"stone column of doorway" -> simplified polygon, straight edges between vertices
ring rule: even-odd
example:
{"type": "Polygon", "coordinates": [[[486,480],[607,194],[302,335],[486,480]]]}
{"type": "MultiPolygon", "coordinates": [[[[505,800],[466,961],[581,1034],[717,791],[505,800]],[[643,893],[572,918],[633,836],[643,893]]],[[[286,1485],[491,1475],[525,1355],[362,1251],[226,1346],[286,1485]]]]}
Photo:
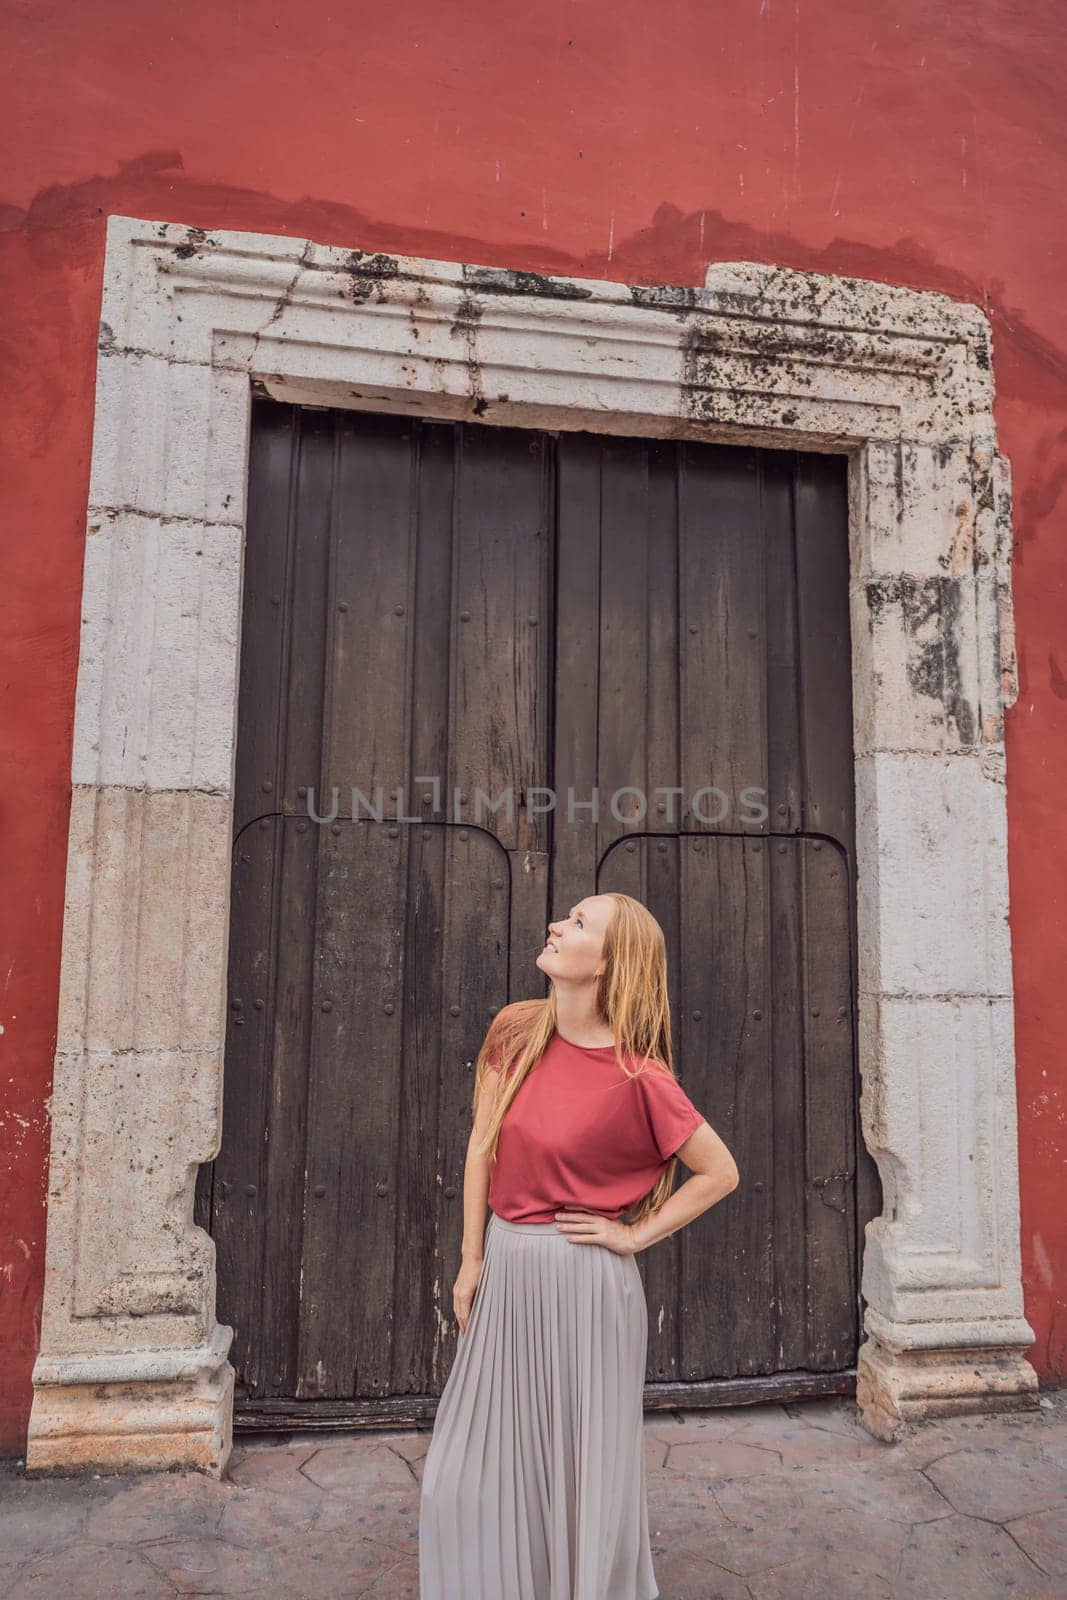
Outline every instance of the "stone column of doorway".
{"type": "Polygon", "coordinates": [[[135,1471],[192,1468],[219,1477],[231,1449],[234,1372],[227,1358],[233,1330],[216,1322],[214,1243],[192,1218],[196,1168],[216,1153],[220,1134],[235,701],[249,396],[247,376],[152,352],[133,324],[174,314],[166,277],[139,275],[125,219],[109,219],[85,556],[49,1182],[45,1297],[27,1447],[27,1470],[135,1471]]]}

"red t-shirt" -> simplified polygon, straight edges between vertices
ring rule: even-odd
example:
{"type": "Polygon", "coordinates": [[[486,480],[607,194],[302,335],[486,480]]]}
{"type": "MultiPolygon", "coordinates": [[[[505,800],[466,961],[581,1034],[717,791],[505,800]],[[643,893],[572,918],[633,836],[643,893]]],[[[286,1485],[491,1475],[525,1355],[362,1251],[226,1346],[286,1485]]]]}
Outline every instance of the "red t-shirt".
{"type": "MultiPolygon", "coordinates": [[[[575,1206],[614,1218],[624,1214],[651,1190],[669,1159],[705,1119],[670,1071],[650,1059],[635,1077],[628,1077],[617,1062],[614,1047],[576,1046],[556,1032],[520,1087],[503,1120],[487,1198],[494,1214],[515,1222],[550,1222],[563,1206],[575,1206]]],[[[638,1063],[629,1057],[627,1066],[632,1073],[638,1063]]]]}

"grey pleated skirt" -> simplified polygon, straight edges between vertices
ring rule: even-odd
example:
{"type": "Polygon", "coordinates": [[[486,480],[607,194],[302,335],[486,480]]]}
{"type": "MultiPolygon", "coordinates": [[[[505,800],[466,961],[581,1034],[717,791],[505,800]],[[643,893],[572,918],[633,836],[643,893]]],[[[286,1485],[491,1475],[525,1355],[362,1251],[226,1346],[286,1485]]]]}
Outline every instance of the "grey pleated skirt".
{"type": "Polygon", "coordinates": [[[422,1475],[419,1522],[420,1600],[655,1600],[659,1593],[650,1552],[643,1436],[643,1389],[647,1350],[647,1303],[636,1260],[595,1244],[574,1243],[552,1223],[513,1223],[489,1213],[482,1270],[465,1333],[460,1332],[455,1357],[441,1396],[422,1475]]]}

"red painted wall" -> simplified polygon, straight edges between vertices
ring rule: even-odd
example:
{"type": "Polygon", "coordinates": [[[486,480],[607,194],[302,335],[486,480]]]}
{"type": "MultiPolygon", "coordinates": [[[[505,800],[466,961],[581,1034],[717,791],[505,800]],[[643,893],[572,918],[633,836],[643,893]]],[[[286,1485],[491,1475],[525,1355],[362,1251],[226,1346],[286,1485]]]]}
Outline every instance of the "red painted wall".
{"type": "Polygon", "coordinates": [[[1031,1357],[1046,1380],[1067,1369],[1067,1208],[1064,1204],[1067,919],[1062,792],[1067,775],[1067,640],[1063,493],[1067,472],[1067,301],[1063,294],[1065,151],[1061,66],[1067,44],[1067,9],[1056,0],[959,0],[953,6],[904,0],[547,0],[535,6],[409,0],[402,8],[350,3],[303,17],[275,0],[148,7],[138,0],[0,0],[10,75],[2,101],[4,166],[0,195],[0,295],[5,511],[0,549],[2,728],[0,863],[0,1147],[10,1157],[0,1201],[0,1451],[23,1447],[42,1292],[49,1096],[55,1031],[81,574],[105,217],[114,212],[199,226],[283,233],[345,246],[642,282],[701,283],[708,260],[751,259],[941,291],[983,305],[993,321],[999,438],[1013,465],[1016,500],[1015,583],[1022,691],[1008,721],[1009,818],[1027,1312],[1039,1336],[1031,1357]]]}

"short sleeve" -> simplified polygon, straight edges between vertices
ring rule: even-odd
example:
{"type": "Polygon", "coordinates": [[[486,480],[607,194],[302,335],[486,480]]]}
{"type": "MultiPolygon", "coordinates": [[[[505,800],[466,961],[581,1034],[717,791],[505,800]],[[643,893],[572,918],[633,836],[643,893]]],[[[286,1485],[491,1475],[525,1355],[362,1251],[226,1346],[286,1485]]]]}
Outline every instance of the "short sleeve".
{"type": "Polygon", "coordinates": [[[650,1061],[635,1080],[643,1086],[643,1096],[654,1142],[662,1160],[668,1160],[705,1119],[700,1111],[688,1097],[673,1073],[654,1061],[650,1061]]]}
{"type": "Polygon", "coordinates": [[[505,1080],[503,1069],[503,1052],[499,1042],[490,1045],[487,1051],[485,1064],[487,1080],[493,1085],[494,1095],[505,1080]]]}
{"type": "Polygon", "coordinates": [[[486,1059],[486,1066],[488,1071],[495,1076],[503,1079],[503,1054],[502,1049],[498,1046],[488,1051],[486,1059]]]}
{"type": "Polygon", "coordinates": [[[504,1075],[502,1071],[502,1062],[499,1050],[487,1055],[485,1066],[486,1070],[485,1075],[486,1081],[491,1087],[494,1099],[498,1093],[504,1081],[504,1075]]]}

